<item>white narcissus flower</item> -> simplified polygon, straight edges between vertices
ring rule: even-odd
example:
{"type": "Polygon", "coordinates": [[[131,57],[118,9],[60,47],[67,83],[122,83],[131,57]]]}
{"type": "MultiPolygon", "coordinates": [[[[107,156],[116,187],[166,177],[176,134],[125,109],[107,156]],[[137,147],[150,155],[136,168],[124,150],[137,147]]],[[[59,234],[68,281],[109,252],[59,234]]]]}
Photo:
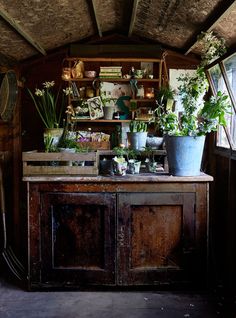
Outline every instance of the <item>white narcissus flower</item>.
{"type": "Polygon", "coordinates": [[[50,81],[52,82],[47,81],[42,84],[45,88],[48,88],[46,89],[53,87],[55,85],[55,81],[50,81]]]}
{"type": "Polygon", "coordinates": [[[35,91],[35,95],[41,97],[39,96],[43,96],[45,92],[44,90],[36,89],[35,91]]]}
{"type": "Polygon", "coordinates": [[[66,87],[66,89],[63,89],[63,93],[64,92],[66,96],[71,95],[73,92],[71,87],[66,87]]]}

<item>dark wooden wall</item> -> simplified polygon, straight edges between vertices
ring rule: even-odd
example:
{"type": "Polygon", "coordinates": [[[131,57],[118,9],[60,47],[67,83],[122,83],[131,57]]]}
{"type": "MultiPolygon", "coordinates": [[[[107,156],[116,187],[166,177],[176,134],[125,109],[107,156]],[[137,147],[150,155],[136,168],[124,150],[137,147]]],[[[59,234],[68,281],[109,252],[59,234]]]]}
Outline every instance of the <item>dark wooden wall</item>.
{"type": "MultiPolygon", "coordinates": [[[[6,198],[6,211],[8,231],[8,235],[11,240],[12,238],[14,242],[18,242],[19,232],[19,196],[19,185],[21,177],[21,106],[21,89],[22,88],[18,87],[19,94],[18,95],[16,107],[14,108],[12,120],[6,122],[0,119],[0,142],[1,164],[3,168],[3,175],[6,198]]],[[[16,72],[19,80],[19,70],[17,65],[8,64],[2,65],[0,60],[0,71],[3,75],[7,70],[14,69],[16,72]]],[[[2,229],[0,229],[0,230],[2,234],[2,229]]],[[[8,60],[4,60],[5,62],[8,60]]]]}
{"type": "Polygon", "coordinates": [[[214,137],[212,134],[209,146],[209,157],[208,173],[214,177],[214,181],[210,186],[210,230],[209,234],[210,244],[210,272],[212,285],[219,296],[222,303],[231,308],[232,313],[236,310],[236,270],[235,272],[236,264],[236,159],[230,151],[216,150],[214,137]]]}

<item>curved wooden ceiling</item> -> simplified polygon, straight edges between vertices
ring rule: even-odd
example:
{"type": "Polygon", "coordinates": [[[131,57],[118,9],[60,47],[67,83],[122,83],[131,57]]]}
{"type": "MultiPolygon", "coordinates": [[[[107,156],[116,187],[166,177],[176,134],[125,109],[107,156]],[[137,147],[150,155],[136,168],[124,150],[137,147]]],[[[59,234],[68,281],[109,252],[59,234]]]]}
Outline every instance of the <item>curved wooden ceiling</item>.
{"type": "Polygon", "coordinates": [[[0,47],[0,53],[13,59],[19,61],[41,54],[45,54],[49,51],[71,43],[84,41],[102,37],[108,33],[116,33],[132,37],[144,39],[150,42],[158,43],[165,48],[173,49],[179,52],[186,53],[193,52],[198,53],[198,49],[195,44],[197,35],[202,31],[212,30],[226,39],[226,43],[230,47],[236,43],[236,26],[234,22],[236,18],[236,1],[224,0],[100,0],[56,0],[52,1],[44,0],[0,0],[0,32],[1,36],[0,47]]]}

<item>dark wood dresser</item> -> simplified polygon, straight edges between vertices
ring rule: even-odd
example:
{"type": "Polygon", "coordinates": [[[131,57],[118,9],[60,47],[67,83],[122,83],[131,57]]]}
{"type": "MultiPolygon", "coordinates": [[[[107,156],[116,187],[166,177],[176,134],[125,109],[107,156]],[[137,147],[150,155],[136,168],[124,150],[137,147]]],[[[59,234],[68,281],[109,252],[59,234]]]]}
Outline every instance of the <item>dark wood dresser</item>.
{"type": "Polygon", "coordinates": [[[55,176],[29,176],[22,179],[27,182],[28,218],[28,263],[29,289],[50,288],[66,288],[70,287],[79,288],[83,286],[166,286],[175,287],[199,285],[203,286],[206,282],[207,267],[208,215],[208,187],[212,177],[205,174],[197,177],[175,177],[167,175],[159,175],[142,174],[120,177],[111,177],[99,176],[95,177],[55,176]]]}

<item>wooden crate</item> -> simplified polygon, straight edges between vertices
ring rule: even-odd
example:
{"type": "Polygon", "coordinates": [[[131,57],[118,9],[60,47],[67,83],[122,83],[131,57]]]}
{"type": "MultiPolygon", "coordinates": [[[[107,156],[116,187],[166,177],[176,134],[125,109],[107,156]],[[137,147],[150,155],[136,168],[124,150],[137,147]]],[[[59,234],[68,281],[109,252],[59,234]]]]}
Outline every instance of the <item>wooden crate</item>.
{"type": "Polygon", "coordinates": [[[64,152],[56,153],[47,153],[33,151],[33,152],[22,152],[23,170],[23,175],[69,175],[98,175],[98,163],[99,157],[97,152],[80,153],[68,153],[64,152]],[[82,166],[72,165],[72,162],[82,162],[84,161],[92,165],[88,165],[82,166]]]}
{"type": "Polygon", "coordinates": [[[94,150],[109,150],[110,148],[110,142],[108,141],[102,141],[100,142],[78,142],[78,144],[82,147],[94,150]]]}

